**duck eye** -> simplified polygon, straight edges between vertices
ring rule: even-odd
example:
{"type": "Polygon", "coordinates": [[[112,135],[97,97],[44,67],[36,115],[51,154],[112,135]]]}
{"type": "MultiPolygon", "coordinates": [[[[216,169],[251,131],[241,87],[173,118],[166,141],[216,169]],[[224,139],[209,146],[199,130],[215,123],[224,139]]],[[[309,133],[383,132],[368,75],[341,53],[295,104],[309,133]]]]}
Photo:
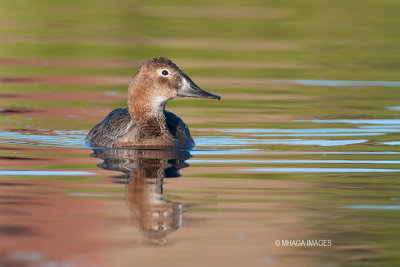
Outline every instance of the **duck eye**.
{"type": "Polygon", "coordinates": [[[163,70],[162,73],[165,77],[166,76],[170,73],[166,70],[163,70]]]}

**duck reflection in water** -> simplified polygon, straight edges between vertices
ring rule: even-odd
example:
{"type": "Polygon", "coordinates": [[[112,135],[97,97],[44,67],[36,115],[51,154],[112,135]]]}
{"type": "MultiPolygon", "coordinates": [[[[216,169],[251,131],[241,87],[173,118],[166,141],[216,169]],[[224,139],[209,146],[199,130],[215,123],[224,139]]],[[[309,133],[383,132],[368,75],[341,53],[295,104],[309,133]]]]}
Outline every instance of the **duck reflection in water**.
{"type": "Polygon", "coordinates": [[[167,235],[177,230],[182,226],[183,218],[183,204],[162,199],[163,187],[163,178],[169,178],[180,177],[179,170],[189,166],[185,161],[191,157],[190,153],[186,151],[162,150],[143,150],[121,149],[94,149],[91,156],[103,159],[103,162],[97,166],[107,170],[116,170],[124,173],[123,175],[111,177],[117,182],[126,184],[126,202],[130,213],[129,217],[132,224],[136,226],[145,237],[144,243],[148,245],[162,246],[169,244],[165,239],[167,235]]]}

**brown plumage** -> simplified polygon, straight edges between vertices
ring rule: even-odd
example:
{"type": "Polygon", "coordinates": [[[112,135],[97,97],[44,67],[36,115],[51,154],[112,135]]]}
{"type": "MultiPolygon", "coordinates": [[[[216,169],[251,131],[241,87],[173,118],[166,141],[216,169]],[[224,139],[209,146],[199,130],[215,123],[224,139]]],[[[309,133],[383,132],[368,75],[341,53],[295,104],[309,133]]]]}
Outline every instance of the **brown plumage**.
{"type": "Polygon", "coordinates": [[[186,124],[178,117],[172,113],[165,110],[165,104],[168,100],[179,97],[191,97],[220,99],[220,97],[207,92],[200,88],[171,61],[165,58],[157,57],[144,62],[130,83],[128,93],[128,108],[121,108],[113,111],[101,122],[95,126],[89,133],[86,138],[90,145],[94,147],[121,147],[146,148],[152,149],[157,148],[193,148],[195,144],[191,137],[190,132],[186,124]]]}

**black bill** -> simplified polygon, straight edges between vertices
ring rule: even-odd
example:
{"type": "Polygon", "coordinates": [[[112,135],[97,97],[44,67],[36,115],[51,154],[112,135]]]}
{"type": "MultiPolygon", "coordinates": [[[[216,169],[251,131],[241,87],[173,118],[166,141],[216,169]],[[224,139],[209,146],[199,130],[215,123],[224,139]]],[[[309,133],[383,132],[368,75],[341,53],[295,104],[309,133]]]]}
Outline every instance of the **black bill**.
{"type": "Polygon", "coordinates": [[[186,97],[203,98],[216,99],[220,100],[221,98],[220,96],[210,93],[202,89],[193,82],[190,78],[185,75],[184,76],[182,80],[182,85],[180,89],[178,91],[178,96],[182,97],[186,97]]]}

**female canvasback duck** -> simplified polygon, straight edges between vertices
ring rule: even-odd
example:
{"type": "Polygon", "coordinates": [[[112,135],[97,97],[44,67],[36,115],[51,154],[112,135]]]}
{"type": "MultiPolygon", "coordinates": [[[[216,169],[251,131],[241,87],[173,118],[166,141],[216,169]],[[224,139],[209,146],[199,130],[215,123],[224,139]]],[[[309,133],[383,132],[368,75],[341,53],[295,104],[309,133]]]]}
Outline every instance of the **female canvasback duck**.
{"type": "Polygon", "coordinates": [[[145,149],[166,148],[180,148],[189,149],[194,147],[195,145],[187,125],[178,117],[174,114],[165,110],[165,105],[168,100],[181,97],[189,97],[219,99],[222,97],[207,92],[199,87],[170,60],[162,57],[156,57],[144,62],[130,83],[128,91],[128,108],[121,108],[113,110],[105,119],[95,126],[94,126],[85,139],[94,147],[128,147],[145,149]]]}

